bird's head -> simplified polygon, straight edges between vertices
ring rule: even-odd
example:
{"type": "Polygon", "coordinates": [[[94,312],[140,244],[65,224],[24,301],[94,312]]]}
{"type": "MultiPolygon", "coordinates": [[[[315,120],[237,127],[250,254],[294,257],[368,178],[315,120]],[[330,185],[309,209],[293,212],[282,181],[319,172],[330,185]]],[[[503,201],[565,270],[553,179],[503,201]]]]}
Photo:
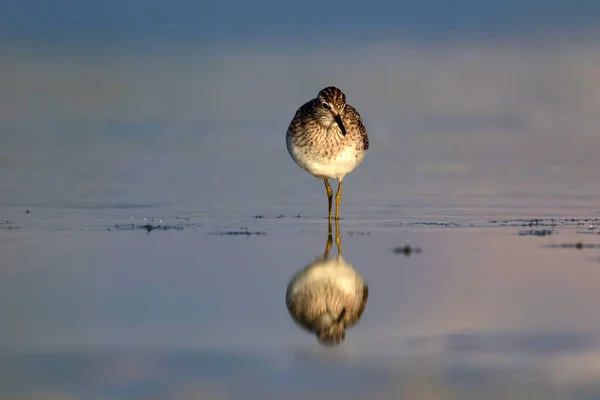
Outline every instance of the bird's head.
{"type": "Polygon", "coordinates": [[[325,313],[320,319],[317,325],[316,334],[319,343],[326,346],[336,346],[345,340],[345,327],[344,318],[346,310],[344,307],[339,315],[335,318],[329,313],[325,313]]]}
{"type": "Polygon", "coordinates": [[[346,96],[341,90],[333,86],[322,89],[319,93],[314,103],[313,111],[320,123],[325,126],[331,127],[334,123],[338,125],[342,135],[346,136],[346,130],[341,118],[346,106],[346,96]]]}

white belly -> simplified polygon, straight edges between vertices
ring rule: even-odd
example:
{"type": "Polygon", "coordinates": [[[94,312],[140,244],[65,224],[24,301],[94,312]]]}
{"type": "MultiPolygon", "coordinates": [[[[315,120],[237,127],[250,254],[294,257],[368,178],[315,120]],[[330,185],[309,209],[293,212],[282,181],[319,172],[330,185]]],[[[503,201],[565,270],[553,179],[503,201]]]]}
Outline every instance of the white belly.
{"type": "Polygon", "coordinates": [[[316,177],[324,179],[325,178],[342,180],[344,176],[350,172],[362,161],[362,157],[356,158],[356,150],[352,147],[348,147],[343,151],[332,157],[322,157],[309,154],[296,147],[291,146],[290,155],[297,165],[304,169],[316,177]]]}

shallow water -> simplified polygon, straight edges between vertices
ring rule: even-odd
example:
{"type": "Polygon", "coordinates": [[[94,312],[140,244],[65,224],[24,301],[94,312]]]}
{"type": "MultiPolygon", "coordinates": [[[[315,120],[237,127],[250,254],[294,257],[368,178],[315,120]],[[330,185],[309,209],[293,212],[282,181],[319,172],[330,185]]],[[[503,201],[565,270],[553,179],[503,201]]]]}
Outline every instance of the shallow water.
{"type": "MultiPolygon", "coordinates": [[[[284,131],[297,106],[316,93],[298,78],[290,56],[247,53],[200,55],[76,58],[39,53],[13,54],[4,66],[6,81],[21,96],[4,96],[0,153],[0,397],[34,399],[79,398],[304,398],[311,396],[334,398],[600,398],[600,320],[595,312],[600,298],[600,209],[597,205],[600,137],[597,132],[596,48],[565,47],[532,54],[522,49],[460,48],[382,51],[381,66],[355,65],[337,80],[365,119],[373,144],[363,164],[345,179],[340,228],[344,259],[363,275],[369,286],[369,301],[360,323],[349,330],[342,345],[334,349],[319,347],[315,337],[295,326],[285,307],[285,290],[292,275],[323,254],[327,239],[325,186],[294,165],[285,150],[284,131]],[[406,245],[422,249],[407,256],[393,249],[406,245]],[[371,90],[356,77],[375,76],[371,90]],[[259,81],[267,81],[266,93],[254,90],[259,81]],[[282,81],[285,95],[276,97],[282,81]]],[[[319,66],[320,54],[309,52],[319,66]]]]}

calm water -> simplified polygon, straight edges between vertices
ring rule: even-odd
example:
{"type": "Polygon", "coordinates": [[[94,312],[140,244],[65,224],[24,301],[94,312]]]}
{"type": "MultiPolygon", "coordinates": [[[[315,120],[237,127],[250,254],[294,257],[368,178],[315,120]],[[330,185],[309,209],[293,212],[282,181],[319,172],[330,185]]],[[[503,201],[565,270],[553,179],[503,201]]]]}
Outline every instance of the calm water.
{"type": "Polygon", "coordinates": [[[343,45],[333,52],[297,45],[298,56],[285,47],[162,48],[146,52],[46,50],[5,45],[0,77],[0,356],[0,399],[98,399],[367,398],[381,399],[600,398],[600,220],[598,173],[600,169],[600,44],[482,45],[463,43],[421,48],[389,43],[352,50],[343,45]],[[324,348],[292,322],[285,307],[285,288],[293,275],[323,253],[327,241],[326,200],[323,184],[296,166],[285,151],[284,132],[297,107],[329,83],[341,87],[364,118],[373,144],[363,164],[345,179],[340,226],[344,257],[367,281],[371,294],[363,317],[337,349],[324,348]],[[407,244],[423,250],[407,257],[392,250],[407,244]],[[348,64],[341,72],[327,61],[331,55],[348,64]],[[147,222],[169,229],[143,230],[147,222]]]}

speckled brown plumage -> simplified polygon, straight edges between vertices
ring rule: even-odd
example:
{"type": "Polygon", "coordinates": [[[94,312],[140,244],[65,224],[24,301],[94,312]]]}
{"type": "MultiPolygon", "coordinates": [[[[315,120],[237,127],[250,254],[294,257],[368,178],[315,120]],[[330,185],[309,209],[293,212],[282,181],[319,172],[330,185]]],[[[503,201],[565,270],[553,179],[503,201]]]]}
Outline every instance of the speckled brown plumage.
{"type": "MultiPolygon", "coordinates": [[[[341,198],[341,183],[344,177],[362,162],[369,147],[369,140],[366,128],[358,111],[346,102],[346,95],[339,89],[332,86],[323,89],[318,93],[317,97],[303,104],[296,112],[294,117],[290,123],[286,135],[286,141],[288,152],[296,164],[316,177],[323,179],[338,179],[339,183],[336,199],[336,219],[339,219],[339,202],[341,198]]],[[[331,196],[328,188],[328,197],[331,204],[331,196]]],[[[331,219],[331,205],[330,204],[329,215],[331,219]]]]}
{"type": "MultiPolygon", "coordinates": [[[[349,172],[361,162],[369,145],[369,139],[365,126],[359,113],[354,107],[346,103],[345,96],[340,90],[334,87],[329,87],[322,90],[316,98],[302,105],[297,111],[287,130],[286,138],[288,150],[291,154],[294,148],[307,157],[313,160],[317,160],[323,163],[334,163],[341,153],[350,149],[356,163],[350,167],[350,171],[341,173],[335,172],[316,175],[321,178],[337,179],[349,172]],[[346,135],[343,135],[341,129],[333,118],[337,112],[345,128],[346,135]],[[323,109],[323,104],[327,104],[329,110],[323,109]]],[[[299,165],[312,173],[309,166],[299,165]]]]}

